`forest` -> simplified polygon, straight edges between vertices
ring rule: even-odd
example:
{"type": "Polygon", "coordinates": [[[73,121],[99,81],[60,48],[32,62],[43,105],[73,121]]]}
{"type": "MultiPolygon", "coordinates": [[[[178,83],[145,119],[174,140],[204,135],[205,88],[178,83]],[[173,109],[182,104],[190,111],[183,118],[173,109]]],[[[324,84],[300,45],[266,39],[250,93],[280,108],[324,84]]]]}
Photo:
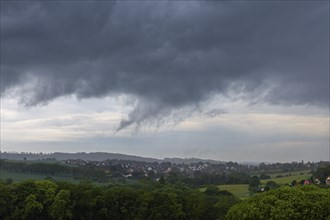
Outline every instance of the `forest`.
{"type": "Polygon", "coordinates": [[[83,182],[79,184],[74,184],[67,182],[55,182],[51,180],[38,180],[36,181],[29,180],[18,183],[11,184],[0,182],[0,219],[220,219],[224,219],[228,209],[240,200],[227,191],[221,191],[210,188],[203,193],[197,189],[193,189],[183,185],[174,185],[162,183],[148,182],[143,182],[133,185],[116,185],[105,187],[101,187],[87,182],[83,182]]]}
{"type": "Polygon", "coordinates": [[[28,180],[17,183],[0,182],[0,219],[118,219],[203,219],[207,220],[218,219],[316,219],[330,219],[330,207],[328,203],[330,199],[330,189],[314,185],[291,187],[281,187],[261,194],[257,194],[245,200],[241,200],[229,192],[210,185],[204,192],[179,184],[175,185],[162,182],[143,181],[133,185],[120,185],[98,186],[89,182],[82,182],[78,185],[67,182],[56,182],[48,178],[47,180],[28,180]]]}

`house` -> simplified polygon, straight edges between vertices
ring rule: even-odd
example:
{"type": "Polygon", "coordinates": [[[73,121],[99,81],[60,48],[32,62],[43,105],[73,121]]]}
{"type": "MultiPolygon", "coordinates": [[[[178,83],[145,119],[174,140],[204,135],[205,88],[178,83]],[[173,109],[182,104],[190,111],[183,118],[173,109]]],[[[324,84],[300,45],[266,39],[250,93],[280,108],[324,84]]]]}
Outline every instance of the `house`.
{"type": "Polygon", "coordinates": [[[326,186],[330,186],[330,176],[328,176],[326,180],[326,186]]]}

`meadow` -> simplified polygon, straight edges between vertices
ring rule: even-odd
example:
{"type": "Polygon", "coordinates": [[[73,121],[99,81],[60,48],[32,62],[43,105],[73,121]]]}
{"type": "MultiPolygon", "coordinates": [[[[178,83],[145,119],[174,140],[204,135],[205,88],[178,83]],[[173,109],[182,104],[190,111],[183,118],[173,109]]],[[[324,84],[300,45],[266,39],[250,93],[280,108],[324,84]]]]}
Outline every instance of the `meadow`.
{"type": "MultiPolygon", "coordinates": [[[[284,172],[275,172],[271,174],[270,173],[271,179],[267,179],[263,180],[260,181],[262,187],[264,184],[265,186],[268,181],[273,181],[280,185],[284,185],[291,184],[292,181],[295,180],[299,182],[302,180],[309,179],[312,175],[311,173],[310,175],[310,170],[302,170],[304,171],[284,172]],[[281,176],[283,177],[278,177],[281,176]]],[[[217,185],[220,191],[221,190],[226,190],[232,193],[239,198],[244,199],[250,197],[249,186],[248,184],[227,184],[225,185],[217,185]]],[[[203,192],[205,191],[207,187],[203,187],[199,189],[203,192]]]]}
{"type": "Polygon", "coordinates": [[[246,198],[250,196],[248,188],[248,184],[230,184],[228,185],[220,185],[218,186],[219,190],[226,190],[232,193],[239,198],[246,198]]]}

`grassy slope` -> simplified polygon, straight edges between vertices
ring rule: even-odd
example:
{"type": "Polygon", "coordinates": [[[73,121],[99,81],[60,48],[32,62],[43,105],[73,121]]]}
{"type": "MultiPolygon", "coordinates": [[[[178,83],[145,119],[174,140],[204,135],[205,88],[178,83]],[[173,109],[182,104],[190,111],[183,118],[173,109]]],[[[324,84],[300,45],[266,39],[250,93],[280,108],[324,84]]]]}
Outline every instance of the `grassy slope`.
{"type": "Polygon", "coordinates": [[[309,174],[305,174],[303,175],[299,175],[284,177],[278,178],[274,178],[265,180],[261,180],[261,184],[265,184],[269,181],[271,180],[274,181],[279,184],[290,184],[293,180],[297,180],[295,181],[300,182],[302,180],[308,179],[312,176],[309,174]]]}
{"type": "Polygon", "coordinates": [[[271,180],[274,181],[279,184],[289,184],[294,180],[296,180],[298,182],[304,179],[308,179],[313,175],[309,173],[311,171],[309,170],[305,170],[303,171],[288,172],[276,173],[271,174],[269,175],[273,178],[265,180],[261,180],[261,184],[267,184],[265,183],[271,180]],[[275,177],[279,175],[281,175],[284,177],[277,178],[275,177]],[[285,176],[288,175],[290,176],[285,176]]]}

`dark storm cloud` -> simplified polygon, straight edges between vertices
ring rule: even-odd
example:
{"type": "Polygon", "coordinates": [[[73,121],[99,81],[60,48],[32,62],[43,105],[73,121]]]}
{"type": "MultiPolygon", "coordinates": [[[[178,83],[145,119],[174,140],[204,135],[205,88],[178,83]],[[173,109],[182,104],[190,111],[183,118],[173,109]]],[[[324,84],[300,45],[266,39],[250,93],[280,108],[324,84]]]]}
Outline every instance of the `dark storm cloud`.
{"type": "Polygon", "coordinates": [[[15,91],[25,105],[33,105],[46,103],[57,97],[73,94],[80,98],[95,97],[122,94],[134,95],[139,101],[136,107],[121,124],[120,128],[165,114],[185,106],[195,106],[219,92],[224,95],[237,94],[246,99],[279,104],[295,104],[329,106],[329,2],[225,2],[180,2],[166,1],[128,2],[88,1],[78,2],[74,1],[14,2],[1,2],[1,93],[5,94],[15,91]]]}

